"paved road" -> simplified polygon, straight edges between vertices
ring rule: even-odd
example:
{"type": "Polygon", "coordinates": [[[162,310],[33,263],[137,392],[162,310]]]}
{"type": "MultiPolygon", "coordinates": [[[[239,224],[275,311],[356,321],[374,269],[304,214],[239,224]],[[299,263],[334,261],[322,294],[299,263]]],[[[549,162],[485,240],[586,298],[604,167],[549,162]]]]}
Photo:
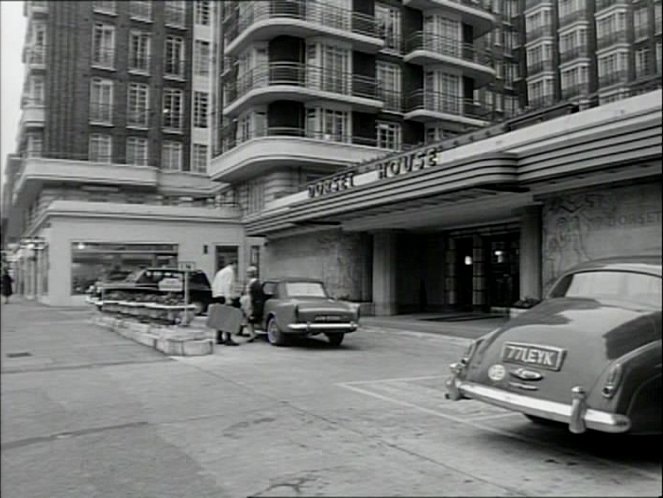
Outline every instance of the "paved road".
{"type": "Polygon", "coordinates": [[[329,348],[323,341],[311,340],[291,348],[274,348],[262,341],[233,348],[221,347],[212,356],[174,360],[86,322],[88,311],[39,307],[28,304],[11,304],[2,308],[2,498],[113,497],[387,496],[660,496],[661,484],[660,438],[631,438],[573,434],[532,424],[521,416],[471,401],[453,403],[444,399],[442,386],[447,364],[456,359],[469,342],[465,338],[369,327],[348,338],[341,349],[329,348]]]}

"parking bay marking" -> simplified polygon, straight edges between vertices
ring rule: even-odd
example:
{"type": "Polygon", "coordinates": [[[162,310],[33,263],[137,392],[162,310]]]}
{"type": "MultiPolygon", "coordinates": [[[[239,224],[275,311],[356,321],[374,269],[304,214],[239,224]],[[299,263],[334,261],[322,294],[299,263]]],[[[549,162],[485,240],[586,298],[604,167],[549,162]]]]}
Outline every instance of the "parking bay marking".
{"type": "MultiPolygon", "coordinates": [[[[474,420],[486,419],[483,417],[475,419],[460,418],[408,402],[373,392],[354,385],[360,382],[367,383],[376,381],[358,381],[354,382],[337,383],[336,385],[356,392],[399,405],[408,407],[421,412],[455,422],[498,434],[532,444],[549,447],[549,444],[545,444],[533,438],[520,435],[516,433],[485,425],[474,420]]],[[[610,465],[617,466],[624,468],[651,479],[660,480],[660,474],[647,471],[625,464],[619,463],[599,457],[593,456],[594,459],[610,465]]],[[[555,445],[561,450],[570,451],[559,445],[555,445]]],[[[581,454],[571,451],[578,456],[585,457],[581,454]]],[[[431,378],[439,378],[435,376],[431,378]]]]}

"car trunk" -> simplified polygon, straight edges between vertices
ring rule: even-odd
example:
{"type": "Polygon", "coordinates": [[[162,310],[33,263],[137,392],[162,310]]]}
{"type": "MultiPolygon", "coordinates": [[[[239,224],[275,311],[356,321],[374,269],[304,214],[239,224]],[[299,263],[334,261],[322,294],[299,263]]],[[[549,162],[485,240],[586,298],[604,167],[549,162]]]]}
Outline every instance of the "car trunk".
{"type": "Polygon", "coordinates": [[[546,301],[508,323],[507,329],[490,337],[484,347],[480,347],[468,370],[468,380],[539,398],[564,402],[571,402],[571,389],[575,386],[581,386],[588,392],[592,389],[601,375],[613,360],[641,345],[648,343],[660,336],[652,321],[651,310],[627,307],[622,303],[618,306],[587,299],[558,298],[546,301]],[[499,379],[500,367],[493,369],[492,380],[489,375],[490,366],[501,364],[506,370],[504,377],[499,379]]]}
{"type": "Polygon", "coordinates": [[[311,322],[347,322],[353,320],[354,316],[353,312],[349,310],[343,310],[338,302],[332,300],[316,299],[298,299],[294,301],[297,306],[299,319],[300,321],[311,322]]]}

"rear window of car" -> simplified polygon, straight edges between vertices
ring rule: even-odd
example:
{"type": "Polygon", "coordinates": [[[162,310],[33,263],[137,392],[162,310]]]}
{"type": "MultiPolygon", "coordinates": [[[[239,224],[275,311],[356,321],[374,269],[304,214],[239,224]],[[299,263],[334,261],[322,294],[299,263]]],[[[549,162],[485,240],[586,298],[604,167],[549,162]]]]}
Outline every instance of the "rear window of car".
{"type": "Polygon", "coordinates": [[[570,275],[561,280],[550,293],[550,297],[568,297],[625,300],[661,308],[662,288],[662,282],[661,277],[640,273],[621,271],[587,271],[570,275]]]}
{"type": "Polygon", "coordinates": [[[317,282],[287,282],[285,285],[286,292],[289,297],[327,297],[323,286],[317,282]]]}

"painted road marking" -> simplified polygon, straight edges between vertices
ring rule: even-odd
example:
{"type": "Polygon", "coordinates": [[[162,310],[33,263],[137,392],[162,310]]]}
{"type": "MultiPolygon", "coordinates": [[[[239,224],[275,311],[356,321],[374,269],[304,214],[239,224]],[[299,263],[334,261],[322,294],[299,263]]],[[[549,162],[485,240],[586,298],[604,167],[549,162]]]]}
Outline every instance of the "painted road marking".
{"type": "MultiPolygon", "coordinates": [[[[512,432],[489,426],[476,421],[475,419],[461,418],[405,401],[373,392],[358,386],[346,382],[336,384],[337,386],[385,401],[410,408],[417,411],[482,430],[499,434],[503,436],[519,440],[531,444],[550,447],[551,443],[544,443],[534,438],[525,436],[512,432]]],[[[595,456],[590,457],[609,466],[617,466],[634,472],[648,478],[658,480],[660,479],[660,473],[651,472],[628,465],[595,456]]],[[[583,458],[587,458],[587,456],[559,445],[555,445],[558,450],[572,453],[583,458]]]]}

